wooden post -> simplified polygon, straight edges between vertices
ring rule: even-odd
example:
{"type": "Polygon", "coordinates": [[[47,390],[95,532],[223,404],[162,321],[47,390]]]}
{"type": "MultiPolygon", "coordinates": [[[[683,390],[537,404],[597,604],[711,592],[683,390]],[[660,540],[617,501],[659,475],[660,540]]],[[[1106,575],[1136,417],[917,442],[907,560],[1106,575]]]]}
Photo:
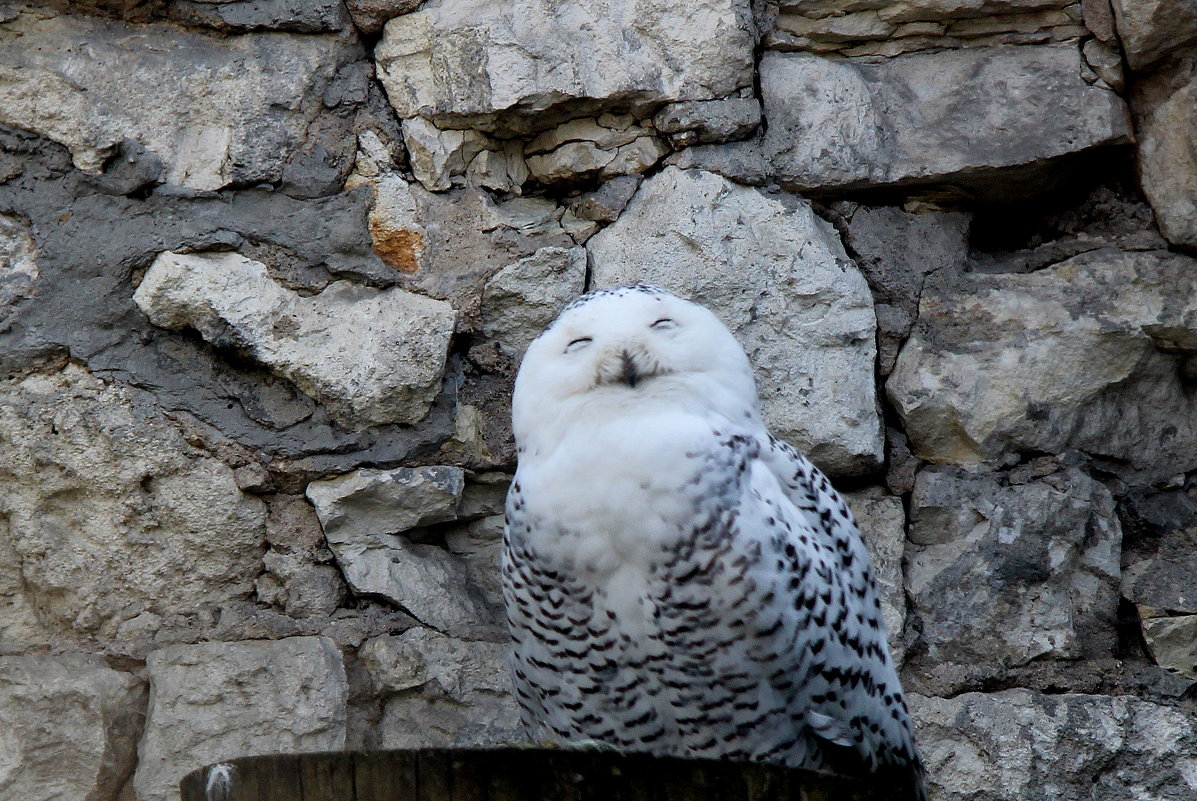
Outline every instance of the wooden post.
{"type": "Polygon", "coordinates": [[[560,750],[529,748],[498,748],[322,753],[239,758],[191,772],[181,782],[182,801],[907,801],[913,797],[907,776],[901,775],[875,775],[854,779],[758,764],[674,759],[592,750],[560,750]]]}

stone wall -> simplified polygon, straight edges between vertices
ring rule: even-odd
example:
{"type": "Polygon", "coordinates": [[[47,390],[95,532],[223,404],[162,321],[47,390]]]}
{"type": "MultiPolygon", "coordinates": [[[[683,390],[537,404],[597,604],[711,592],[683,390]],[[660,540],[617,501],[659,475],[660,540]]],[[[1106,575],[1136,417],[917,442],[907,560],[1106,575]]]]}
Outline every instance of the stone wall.
{"type": "Polygon", "coordinates": [[[1187,0],[586,0],[85,0],[0,5],[0,798],[141,801],[172,800],[179,777],[202,763],[259,752],[511,742],[517,735],[505,670],[496,567],[504,492],[514,466],[507,398],[522,349],[568,299],[589,287],[644,278],[711,305],[750,350],[770,426],[809,453],[848,491],[872,545],[935,799],[1192,799],[1197,779],[1197,260],[1197,13],[1187,0]]]}

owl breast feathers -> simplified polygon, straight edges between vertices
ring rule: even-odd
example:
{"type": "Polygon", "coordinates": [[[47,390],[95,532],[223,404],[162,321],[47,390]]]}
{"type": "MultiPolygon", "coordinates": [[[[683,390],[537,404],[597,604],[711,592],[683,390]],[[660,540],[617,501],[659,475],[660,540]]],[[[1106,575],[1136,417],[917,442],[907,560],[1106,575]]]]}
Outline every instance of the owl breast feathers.
{"type": "Polygon", "coordinates": [[[760,421],[752,371],[744,351],[714,313],[662,290],[640,285],[592,292],[574,301],[528,349],[516,382],[512,416],[520,464],[508,498],[503,583],[513,647],[512,670],[524,725],[532,741],[566,744],[592,740],[654,754],[753,760],[838,772],[894,770],[909,776],[914,794],[921,795],[921,769],[898,677],[888,654],[878,592],[862,537],[842,498],[809,460],[769,434],[760,421]]]}

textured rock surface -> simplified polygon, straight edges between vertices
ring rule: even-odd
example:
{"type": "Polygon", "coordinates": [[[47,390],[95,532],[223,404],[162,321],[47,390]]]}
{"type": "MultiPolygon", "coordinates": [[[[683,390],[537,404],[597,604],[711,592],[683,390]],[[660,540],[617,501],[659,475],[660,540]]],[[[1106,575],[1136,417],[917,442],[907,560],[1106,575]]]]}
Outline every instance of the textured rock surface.
{"type": "Polygon", "coordinates": [[[666,102],[723,98],[752,84],[753,40],[747,6],[730,0],[705,0],[672,7],[667,17],[653,0],[608,0],[583,7],[536,0],[499,4],[478,0],[457,0],[426,5],[418,11],[390,20],[375,54],[387,95],[401,117],[423,116],[447,128],[464,123],[479,129],[539,127],[536,116],[564,105],[578,107],[645,107],[666,102]],[[452,67],[459,64],[471,64],[469,73],[452,67]],[[570,48],[560,48],[561,41],[570,41],[570,48]]]}
{"type": "Polygon", "coordinates": [[[103,381],[72,365],[59,373],[32,376],[4,387],[0,395],[0,436],[6,456],[0,471],[0,547],[7,554],[0,569],[0,652],[14,653],[33,646],[92,641],[119,649],[129,627],[173,614],[191,613],[249,593],[261,563],[265,511],[260,501],[240,493],[230,468],[190,443],[188,433],[167,419],[142,393],[103,381]]]}
{"type": "Polygon", "coordinates": [[[837,474],[860,472],[877,464],[881,457],[881,430],[873,387],[875,319],[866,282],[844,251],[833,228],[815,216],[806,202],[788,195],[772,195],[737,185],[709,172],[671,168],[644,182],[621,219],[588,242],[595,287],[642,281],[659,285],[712,307],[744,344],[756,369],[764,417],[773,432],[795,444],[825,469],[837,474]]]}
{"type": "Polygon", "coordinates": [[[306,495],[314,504],[328,542],[352,590],[359,595],[384,597],[426,625],[460,636],[493,636],[497,616],[469,581],[465,562],[443,547],[412,541],[422,533],[412,530],[457,519],[465,482],[461,468],[430,467],[389,471],[363,470],[340,478],[309,484],[306,495]]]}
{"type": "Polygon", "coordinates": [[[968,474],[953,468],[930,468],[918,474],[911,500],[911,522],[906,585],[927,659],[931,665],[967,665],[976,676],[1039,659],[1075,659],[1087,655],[1106,655],[1114,649],[1112,630],[1117,611],[1121,531],[1109,491],[1079,471],[1066,470],[1026,484],[1002,487],[993,477],[968,474]]]}
{"type": "MultiPolygon", "coordinates": [[[[287,37],[265,34],[225,39],[162,25],[132,26],[91,17],[48,17],[26,13],[0,26],[0,122],[33,131],[69,147],[77,167],[98,172],[124,139],[139,143],[160,160],[164,181],[198,189],[216,189],[233,183],[280,182],[290,162],[323,137],[309,126],[323,108],[322,96],[338,76],[341,66],[356,59],[356,52],[336,37],[287,37]]],[[[330,131],[321,145],[322,153],[348,171],[352,155],[335,131],[330,131]]],[[[354,79],[365,92],[364,73],[354,79]]]]}
{"type": "Polygon", "coordinates": [[[826,59],[812,55],[767,53],[761,62],[761,88],[768,128],[760,144],[768,172],[784,186],[799,190],[834,187],[847,190],[884,184],[954,182],[983,184],[993,170],[1034,164],[1093,147],[1128,141],[1125,104],[1112,92],[1081,80],[1079,51],[1073,46],[1040,47],[990,48],[897,57],[879,64],[826,59]]]}
{"type": "Polygon", "coordinates": [[[190,254],[165,253],[155,260],[133,298],[154,324],[173,330],[191,326],[214,345],[244,350],[321,402],[345,425],[358,427],[391,422],[415,423],[424,417],[439,390],[455,316],[449,305],[396,288],[381,291],[345,281],[332,284],[319,295],[308,298],[286,289],[271,278],[265,265],[231,253],[190,254]],[[357,341],[357,348],[346,348],[347,341],[357,341]]]}
{"type": "Polygon", "coordinates": [[[1150,68],[1157,62],[1188,46],[1197,43],[1197,7],[1184,0],[1111,0],[1119,36],[1127,62],[1133,70],[1140,71],[1150,68]]]}
{"type": "Polygon", "coordinates": [[[1190,122],[1197,113],[1197,55],[1183,60],[1174,67],[1149,76],[1137,84],[1133,101],[1140,144],[1137,152],[1144,193],[1153,205],[1162,235],[1172,244],[1192,249],[1197,248],[1197,155],[1194,151],[1190,122]]]}
{"type": "Polygon", "coordinates": [[[907,604],[903,576],[903,559],[906,545],[905,514],[901,499],[894,497],[871,497],[860,495],[848,495],[847,499],[854,516],[865,537],[881,597],[882,611],[888,631],[891,656],[900,665],[905,657],[905,641],[904,632],[907,604]]]}
{"type": "Polygon", "coordinates": [[[462,747],[484,746],[525,741],[518,728],[518,710],[511,692],[504,644],[459,641],[421,627],[400,635],[367,640],[358,653],[384,705],[380,727],[382,748],[462,747]]]}
{"type": "Polygon", "coordinates": [[[903,417],[917,456],[934,461],[970,466],[1006,459],[1025,451],[1057,453],[1074,448],[1112,462],[1111,469],[1138,471],[1158,479],[1197,468],[1197,416],[1183,372],[1197,350],[1197,295],[1192,259],[1165,252],[1123,252],[1098,249],[1030,274],[969,274],[930,282],[924,290],[918,323],[898,358],[886,390],[903,417]]]}
{"type": "Polygon", "coordinates": [[[239,756],[342,749],[346,743],[348,684],[340,653],[331,640],[321,637],[293,637],[270,642],[208,643],[170,647],[150,654],[146,661],[151,683],[150,702],[134,785],[139,801],[165,801],[176,798],[178,781],[188,772],[207,764],[239,756]]]}
{"type": "Polygon", "coordinates": [[[504,494],[516,465],[508,409],[520,352],[571,296],[603,283],[648,277],[714,306],[750,348],[771,424],[832,471],[851,499],[875,559],[894,651],[916,699],[933,800],[1190,798],[1197,754],[1192,729],[1197,571],[1197,286],[1197,162],[1192,155],[1197,36],[1190,0],[597,0],[585,4],[530,0],[53,0],[0,7],[0,797],[165,801],[185,767],[254,750],[498,743],[518,739],[503,669],[499,562],[504,494]],[[146,727],[147,677],[155,703],[146,727]]]}
{"type": "Polygon", "coordinates": [[[930,797],[947,801],[1085,801],[1096,798],[1180,801],[1197,793],[1197,730],[1191,713],[1132,698],[1070,694],[1046,695],[1024,690],[1012,690],[989,694],[967,693],[948,699],[912,695],[908,697],[930,779],[930,797]]]}
{"type": "Polygon", "coordinates": [[[79,655],[60,656],[0,656],[0,793],[4,798],[49,801],[64,799],[113,799],[132,773],[145,705],[145,686],[131,674],[112,670],[99,658],[79,655]]]}

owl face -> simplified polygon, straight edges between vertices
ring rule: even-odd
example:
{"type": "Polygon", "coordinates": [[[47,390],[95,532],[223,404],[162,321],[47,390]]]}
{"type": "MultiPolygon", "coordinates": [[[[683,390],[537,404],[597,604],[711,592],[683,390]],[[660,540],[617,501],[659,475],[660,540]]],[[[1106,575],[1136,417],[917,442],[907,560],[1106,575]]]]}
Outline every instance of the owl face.
{"type": "Polygon", "coordinates": [[[750,366],[741,346],[718,318],[706,308],[654,287],[640,285],[595,291],[572,302],[530,346],[519,371],[513,401],[513,419],[517,440],[527,427],[544,423],[544,416],[559,413],[577,414],[582,407],[594,404],[621,405],[666,401],[693,404],[720,403],[720,399],[732,394],[738,408],[756,408],[755,389],[750,366]]]}

